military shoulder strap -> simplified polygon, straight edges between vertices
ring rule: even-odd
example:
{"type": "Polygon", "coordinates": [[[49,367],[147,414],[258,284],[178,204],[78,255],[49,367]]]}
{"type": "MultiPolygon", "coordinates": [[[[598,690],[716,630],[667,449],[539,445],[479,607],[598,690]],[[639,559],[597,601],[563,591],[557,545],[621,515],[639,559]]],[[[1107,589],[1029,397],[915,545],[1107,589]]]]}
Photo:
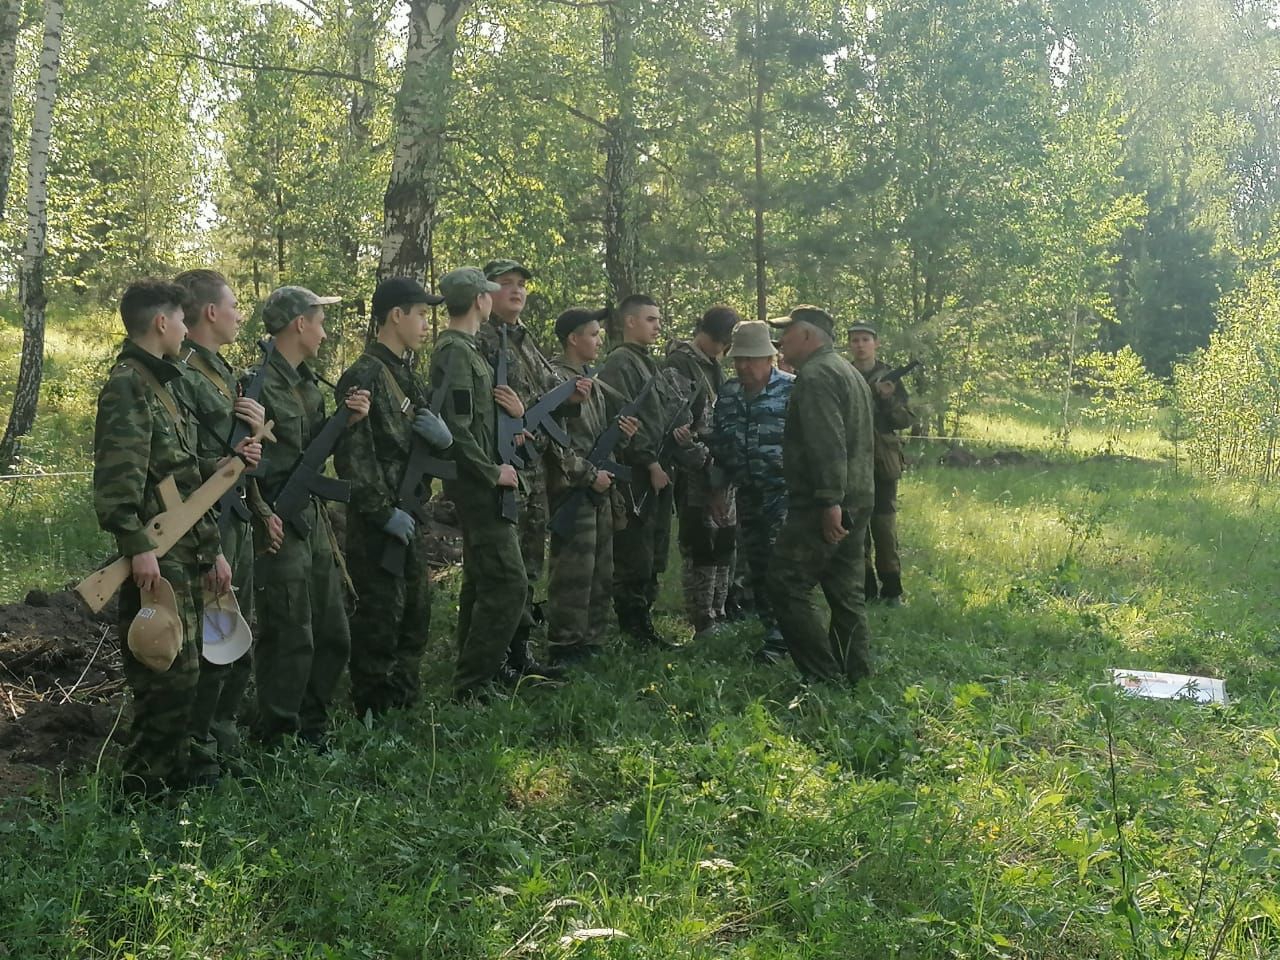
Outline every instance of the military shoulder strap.
{"type": "Polygon", "coordinates": [[[183,358],[185,363],[199,372],[230,402],[234,403],[235,398],[225,380],[205,357],[192,348],[188,351],[187,355],[183,358]]]}
{"type": "Polygon", "coordinates": [[[160,402],[176,425],[181,425],[183,421],[173,395],[168,391],[151,370],[136,358],[129,357],[121,360],[121,366],[126,366],[133,370],[146,385],[150,391],[160,402]]]}
{"type": "Polygon", "coordinates": [[[389,367],[381,358],[375,357],[383,374],[383,379],[388,391],[403,415],[409,418],[413,418],[413,405],[400,385],[389,367]]]}

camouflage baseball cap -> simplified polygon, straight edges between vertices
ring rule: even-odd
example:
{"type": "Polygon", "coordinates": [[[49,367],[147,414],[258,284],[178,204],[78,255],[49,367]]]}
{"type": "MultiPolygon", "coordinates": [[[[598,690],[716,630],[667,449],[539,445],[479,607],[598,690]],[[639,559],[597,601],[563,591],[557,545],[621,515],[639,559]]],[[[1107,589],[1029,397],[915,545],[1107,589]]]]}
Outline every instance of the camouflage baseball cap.
{"type": "Polygon", "coordinates": [[[855,322],[849,326],[847,333],[850,336],[856,333],[865,333],[878,340],[878,333],[875,327],[867,323],[861,322],[855,322]]]}
{"type": "Polygon", "coordinates": [[[500,289],[499,285],[488,280],[480,269],[475,267],[460,267],[439,278],[438,287],[449,307],[456,309],[466,309],[480,293],[493,293],[500,289]]]}
{"type": "Polygon", "coordinates": [[[485,264],[483,271],[486,278],[490,280],[509,272],[518,272],[527,280],[532,278],[531,272],[521,263],[512,259],[494,259],[485,264]]]}
{"type": "Polygon", "coordinates": [[[821,308],[813,305],[802,305],[793,308],[787,316],[767,320],[769,325],[778,329],[784,329],[796,322],[806,322],[823,330],[830,336],[834,336],[835,323],[830,314],[821,308]]]}
{"type": "Polygon", "coordinates": [[[276,334],[299,316],[318,306],[333,304],[341,301],[341,297],[320,297],[308,289],[300,286],[282,286],[272,291],[262,305],[262,317],[264,326],[269,333],[276,334]]]}

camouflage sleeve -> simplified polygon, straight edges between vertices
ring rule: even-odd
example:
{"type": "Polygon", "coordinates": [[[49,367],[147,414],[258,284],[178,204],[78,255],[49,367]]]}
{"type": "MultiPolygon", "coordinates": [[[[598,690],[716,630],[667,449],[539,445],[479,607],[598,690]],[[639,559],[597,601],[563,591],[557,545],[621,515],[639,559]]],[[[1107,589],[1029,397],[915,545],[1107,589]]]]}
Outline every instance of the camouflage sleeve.
{"type": "MultiPolygon", "coordinates": [[[[387,521],[396,505],[396,491],[389,488],[377,458],[374,427],[375,419],[382,423],[389,414],[400,416],[383,382],[375,377],[368,387],[371,392],[371,414],[344,430],[335,448],[334,465],[338,476],[351,484],[351,508],[379,528],[387,521]]],[[[337,383],[335,393],[339,403],[356,380],[352,370],[348,370],[337,383]]]]}
{"type": "Polygon", "coordinates": [[[474,382],[468,358],[458,349],[447,345],[433,353],[430,377],[432,392],[444,389],[444,401],[440,413],[453,435],[452,453],[461,473],[480,480],[488,487],[496,487],[500,471],[489,452],[483,450],[473,435],[472,426],[476,403],[493,403],[491,397],[477,397],[474,393],[474,382]]]}
{"type": "Polygon", "coordinates": [[[215,473],[219,463],[226,454],[217,436],[208,425],[214,422],[220,412],[212,408],[208,400],[192,378],[204,376],[195,370],[184,370],[183,375],[170,383],[169,387],[182,408],[188,411],[195,421],[193,427],[196,437],[197,461],[202,479],[207,479],[215,473]]]}
{"type": "Polygon", "coordinates": [[[814,502],[828,506],[842,503],[848,486],[846,425],[842,421],[840,414],[843,399],[830,377],[816,377],[797,383],[793,390],[791,415],[799,417],[814,502]]]}
{"type": "Polygon", "coordinates": [[[156,549],[145,528],[148,517],[144,516],[152,427],[152,412],[142,390],[132,377],[112,376],[100,391],[94,434],[94,507],[100,527],[114,536],[121,556],[129,557],[156,549]]]}
{"type": "Polygon", "coordinates": [[[889,397],[881,397],[877,391],[876,398],[878,409],[885,423],[890,429],[895,431],[909,428],[915,425],[916,419],[914,412],[909,407],[907,390],[900,380],[895,386],[895,392],[889,397]]]}

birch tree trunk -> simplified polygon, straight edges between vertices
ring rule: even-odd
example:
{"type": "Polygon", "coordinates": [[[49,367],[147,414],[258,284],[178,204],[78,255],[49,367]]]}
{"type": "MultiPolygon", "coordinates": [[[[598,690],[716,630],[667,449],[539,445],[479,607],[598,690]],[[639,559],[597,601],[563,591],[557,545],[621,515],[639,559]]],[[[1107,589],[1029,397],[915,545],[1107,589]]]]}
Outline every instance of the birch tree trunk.
{"type": "Polygon", "coordinates": [[[396,132],[392,168],[384,200],[384,227],[378,277],[407,276],[429,285],[433,226],[440,190],[440,175],[453,81],[452,73],[457,27],[471,0],[410,0],[408,41],[402,82],[395,106],[396,132]]]}
{"type": "Polygon", "coordinates": [[[638,144],[637,123],[633,105],[634,31],[630,4],[625,0],[606,6],[603,33],[603,60],[616,112],[605,121],[605,194],[602,226],[605,246],[605,266],[614,304],[638,290],[638,217],[637,208],[638,144]]]}
{"type": "Polygon", "coordinates": [[[52,122],[57,92],[64,0],[45,0],[43,39],[30,139],[27,191],[27,235],[19,278],[19,297],[23,312],[23,339],[18,378],[9,422],[0,447],[0,469],[9,469],[16,457],[19,438],[29,433],[34,423],[42,375],[46,296],[44,278],[47,232],[47,174],[52,122]]]}
{"type": "Polygon", "coordinates": [[[4,221],[15,152],[14,143],[13,93],[16,62],[16,48],[22,0],[0,0],[0,221],[4,221]]]}

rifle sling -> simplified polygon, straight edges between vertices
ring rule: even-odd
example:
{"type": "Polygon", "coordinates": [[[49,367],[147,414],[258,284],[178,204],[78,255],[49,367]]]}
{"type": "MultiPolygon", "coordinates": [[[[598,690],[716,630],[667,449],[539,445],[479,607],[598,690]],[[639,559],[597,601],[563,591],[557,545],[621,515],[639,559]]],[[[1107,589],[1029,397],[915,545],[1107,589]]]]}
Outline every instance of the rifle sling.
{"type": "Polygon", "coordinates": [[[223,377],[217,372],[208,359],[192,348],[183,359],[186,364],[201,373],[222,395],[229,402],[234,403],[235,398],[223,377]]]}
{"type": "Polygon", "coordinates": [[[173,395],[141,361],[132,357],[127,357],[121,361],[121,365],[126,366],[133,370],[145,384],[156,399],[159,400],[175,425],[181,427],[184,421],[179,411],[173,395]]]}

